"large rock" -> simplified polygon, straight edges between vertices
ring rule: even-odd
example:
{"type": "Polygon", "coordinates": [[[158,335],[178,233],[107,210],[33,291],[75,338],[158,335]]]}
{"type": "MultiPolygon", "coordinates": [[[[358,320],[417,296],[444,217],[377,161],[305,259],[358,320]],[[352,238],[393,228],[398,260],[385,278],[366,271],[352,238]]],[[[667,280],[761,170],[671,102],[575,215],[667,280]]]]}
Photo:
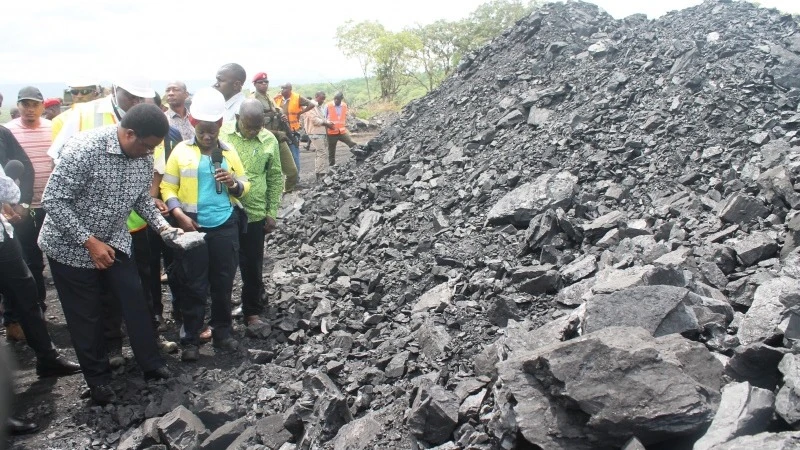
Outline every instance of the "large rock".
{"type": "Polygon", "coordinates": [[[201,443],[208,437],[208,431],[201,420],[184,406],[179,406],[158,420],[156,424],[161,442],[166,444],[168,448],[181,449],[194,449],[200,447],[201,443]]]}
{"type": "Polygon", "coordinates": [[[746,345],[752,343],[774,341],[782,336],[791,320],[798,320],[800,315],[800,280],[787,277],[780,277],[766,282],[756,289],[751,307],[746,313],[738,332],[738,336],[741,343],[746,345]]]}
{"type": "Polygon", "coordinates": [[[775,256],[779,249],[778,243],[771,237],[767,234],[762,232],[757,232],[749,235],[735,244],[734,249],[741,263],[746,266],[750,266],[758,262],[775,256]]]}
{"type": "MultiPolygon", "coordinates": [[[[777,199],[793,209],[797,209],[800,204],[800,198],[794,190],[790,175],[786,167],[782,166],[778,166],[766,171],[759,176],[758,183],[763,190],[767,192],[767,200],[773,202],[777,199]]],[[[790,146],[786,145],[787,149],[790,146]]]]}
{"type": "Polygon", "coordinates": [[[370,443],[374,439],[382,432],[385,420],[383,411],[376,411],[370,413],[343,426],[339,431],[333,441],[333,450],[358,450],[371,448],[370,443]]]}
{"type": "Polygon", "coordinates": [[[783,380],[784,384],[778,392],[776,400],[776,412],[791,426],[795,429],[800,428],[800,356],[793,354],[786,354],[779,364],[778,368],[783,375],[783,380]]]}
{"type": "Polygon", "coordinates": [[[742,383],[733,383],[723,387],[720,405],[709,428],[704,436],[694,444],[693,450],[706,450],[740,436],[756,434],[765,431],[769,425],[773,412],[774,394],[769,390],[752,387],[748,382],[742,383]]]}
{"type": "Polygon", "coordinates": [[[310,415],[304,416],[305,433],[301,441],[313,446],[330,439],[336,435],[341,427],[353,420],[352,414],[349,409],[347,398],[329,376],[321,372],[315,372],[306,376],[303,381],[304,393],[314,400],[313,408],[310,415]]]}
{"type": "Polygon", "coordinates": [[[618,227],[622,223],[627,220],[627,216],[622,211],[613,211],[595,219],[591,222],[584,224],[582,228],[583,232],[584,238],[593,243],[596,242],[610,231],[618,227]]]}
{"type": "Polygon", "coordinates": [[[755,386],[766,389],[774,390],[780,378],[780,374],[778,370],[778,365],[788,350],[781,348],[777,348],[761,343],[753,343],[736,347],[733,354],[726,364],[726,374],[736,381],[746,381],[755,386]]]}
{"type": "Polygon", "coordinates": [[[800,432],[784,432],[780,433],[761,433],[756,435],[740,437],[726,443],[717,445],[709,449],[712,450],[772,450],[795,450],[800,448],[800,432]]]}
{"type": "Polygon", "coordinates": [[[161,441],[157,424],[160,418],[151,418],[146,420],[143,424],[129,432],[121,441],[117,448],[119,450],[141,450],[159,444],[161,441]]]}
{"type": "Polygon", "coordinates": [[[243,383],[235,379],[229,380],[215,388],[206,392],[195,400],[193,409],[197,415],[210,430],[214,430],[218,427],[224,424],[237,419],[242,415],[238,412],[237,400],[243,392],[247,389],[243,383]]]}
{"type": "Polygon", "coordinates": [[[610,446],[621,447],[633,434],[645,445],[666,442],[696,433],[709,424],[718,406],[722,365],[705,347],[674,334],[655,338],[642,328],[611,327],[572,340],[542,347],[533,352],[517,352],[506,362],[499,364],[499,381],[503,389],[497,396],[511,396],[518,402],[513,408],[514,421],[525,440],[541,448],[554,449],[577,449],[610,446]]]}
{"type": "Polygon", "coordinates": [[[758,218],[765,218],[769,213],[768,208],[759,200],[754,197],[741,193],[737,193],[729,197],[719,213],[719,217],[726,222],[744,224],[748,223],[758,218]]]}
{"type": "Polygon", "coordinates": [[[451,337],[444,326],[438,325],[431,321],[425,321],[416,332],[415,337],[424,355],[429,359],[434,361],[445,354],[450,345],[451,337]]]}
{"type": "Polygon", "coordinates": [[[458,423],[459,415],[459,399],[455,394],[438,385],[423,386],[419,391],[414,401],[408,420],[409,431],[418,438],[432,444],[441,444],[449,440],[458,423]]]}
{"type": "Polygon", "coordinates": [[[283,426],[284,418],[280,415],[271,415],[259,420],[252,426],[247,428],[229,445],[228,450],[236,450],[250,448],[247,443],[254,442],[258,442],[268,450],[276,450],[283,449],[285,444],[292,438],[292,434],[283,426]]]}
{"type": "Polygon", "coordinates": [[[604,294],[611,293],[638,286],[644,286],[665,285],[681,287],[686,286],[686,281],[682,270],[673,267],[647,265],[643,266],[636,266],[625,269],[616,269],[604,270],[598,273],[595,277],[595,283],[590,290],[596,294],[604,294]]]}
{"type": "Polygon", "coordinates": [[[246,416],[241,418],[227,423],[219,427],[204,440],[201,446],[201,450],[225,450],[247,429],[248,425],[246,416]]]}
{"type": "Polygon", "coordinates": [[[433,309],[438,312],[443,311],[450,303],[452,299],[452,290],[446,281],[434,287],[420,296],[412,310],[413,313],[421,312],[433,309]]]}
{"type": "Polygon", "coordinates": [[[560,207],[566,209],[571,203],[576,191],[578,178],[568,172],[545,173],[532,182],[521,185],[501,198],[489,211],[487,217],[488,222],[492,224],[502,224],[509,223],[523,227],[527,226],[532,218],[548,209],[560,207]]]}
{"type": "Polygon", "coordinates": [[[613,326],[633,327],[640,326],[656,337],[674,333],[695,336],[702,332],[704,323],[697,316],[706,319],[716,315],[722,326],[726,326],[733,318],[733,308],[726,302],[699,296],[684,288],[664,285],[635,287],[604,295],[595,295],[586,305],[586,311],[582,326],[584,333],[589,333],[613,326]]]}

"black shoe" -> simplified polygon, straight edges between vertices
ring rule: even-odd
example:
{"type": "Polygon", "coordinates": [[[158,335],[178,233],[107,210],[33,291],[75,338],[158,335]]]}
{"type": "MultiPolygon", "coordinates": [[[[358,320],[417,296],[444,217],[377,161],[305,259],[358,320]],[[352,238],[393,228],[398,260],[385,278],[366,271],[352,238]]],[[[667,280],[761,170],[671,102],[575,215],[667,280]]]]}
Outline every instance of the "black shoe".
{"type": "Polygon", "coordinates": [[[36,371],[37,375],[41,378],[67,376],[82,372],[79,364],[72,362],[62,356],[58,356],[51,359],[41,359],[37,360],[36,371]]]}
{"type": "Polygon", "coordinates": [[[160,368],[145,372],[144,377],[145,381],[154,381],[167,379],[172,378],[173,374],[165,365],[160,368]]]}
{"type": "Polygon", "coordinates": [[[110,385],[106,384],[95,386],[90,388],[90,398],[95,404],[99,406],[103,406],[107,405],[116,401],[116,395],[110,385]]]}
{"type": "Polygon", "coordinates": [[[213,344],[214,347],[220,349],[224,351],[233,351],[237,350],[238,346],[238,341],[231,337],[220,339],[214,339],[213,344]]]}
{"type": "Polygon", "coordinates": [[[181,360],[185,362],[197,361],[199,358],[199,348],[194,345],[188,345],[183,348],[181,355],[181,360]]]}
{"type": "Polygon", "coordinates": [[[32,422],[26,422],[22,420],[13,417],[9,417],[6,422],[6,429],[10,435],[20,435],[33,433],[38,431],[39,427],[36,423],[32,422]]]}

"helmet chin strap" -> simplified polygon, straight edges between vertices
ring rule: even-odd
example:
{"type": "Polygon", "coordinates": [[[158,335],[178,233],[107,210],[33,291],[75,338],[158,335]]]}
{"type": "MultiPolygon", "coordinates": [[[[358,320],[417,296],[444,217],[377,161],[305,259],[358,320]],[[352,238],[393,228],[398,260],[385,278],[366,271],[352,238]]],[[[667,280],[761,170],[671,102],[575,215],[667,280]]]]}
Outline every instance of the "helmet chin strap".
{"type": "Polygon", "coordinates": [[[113,110],[118,120],[121,121],[125,114],[125,111],[118,105],[117,96],[117,86],[113,84],[112,88],[112,92],[111,101],[113,110]]]}

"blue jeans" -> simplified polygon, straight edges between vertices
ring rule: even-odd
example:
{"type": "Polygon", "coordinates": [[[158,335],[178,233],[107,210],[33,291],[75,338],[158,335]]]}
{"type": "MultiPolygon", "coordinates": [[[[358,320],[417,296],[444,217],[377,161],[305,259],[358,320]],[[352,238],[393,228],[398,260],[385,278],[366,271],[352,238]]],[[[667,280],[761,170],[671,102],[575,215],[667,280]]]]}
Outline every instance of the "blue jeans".
{"type": "Polygon", "coordinates": [[[299,178],[300,170],[300,153],[299,146],[289,143],[289,147],[291,151],[297,170],[298,176],[299,178]]]}

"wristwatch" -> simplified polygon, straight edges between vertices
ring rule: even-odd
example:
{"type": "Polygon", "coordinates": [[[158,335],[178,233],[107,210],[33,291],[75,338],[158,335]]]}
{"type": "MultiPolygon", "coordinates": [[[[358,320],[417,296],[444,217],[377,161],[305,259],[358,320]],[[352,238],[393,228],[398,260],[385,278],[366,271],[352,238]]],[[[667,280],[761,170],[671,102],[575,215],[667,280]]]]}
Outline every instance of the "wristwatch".
{"type": "Polygon", "coordinates": [[[18,204],[26,209],[30,209],[30,205],[26,203],[20,203],[18,204]]]}

